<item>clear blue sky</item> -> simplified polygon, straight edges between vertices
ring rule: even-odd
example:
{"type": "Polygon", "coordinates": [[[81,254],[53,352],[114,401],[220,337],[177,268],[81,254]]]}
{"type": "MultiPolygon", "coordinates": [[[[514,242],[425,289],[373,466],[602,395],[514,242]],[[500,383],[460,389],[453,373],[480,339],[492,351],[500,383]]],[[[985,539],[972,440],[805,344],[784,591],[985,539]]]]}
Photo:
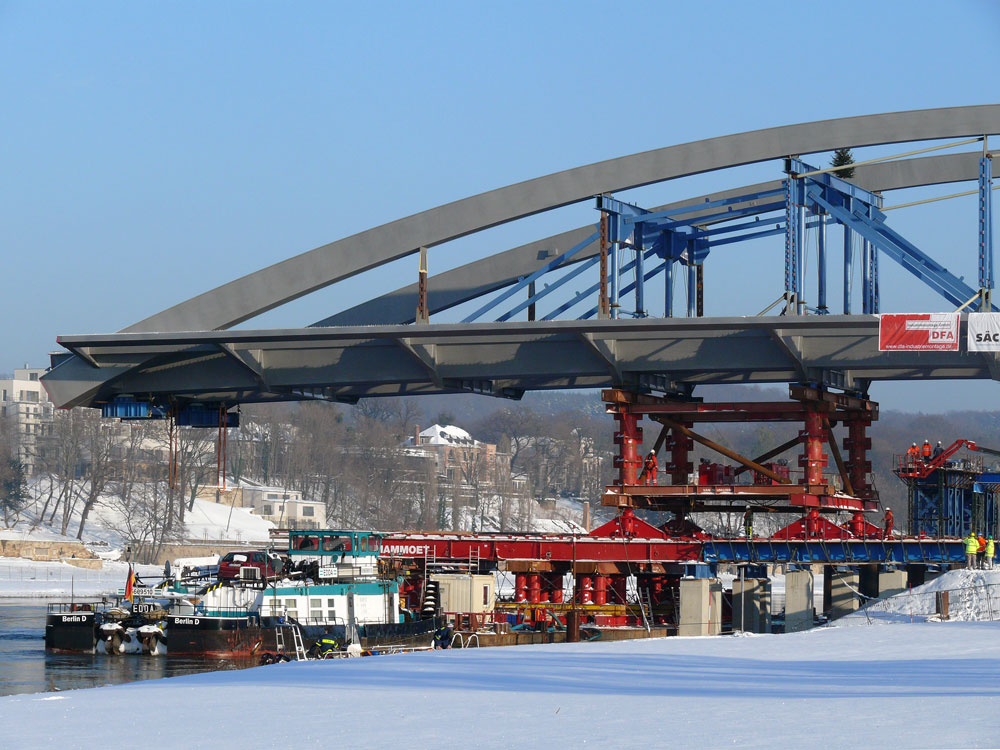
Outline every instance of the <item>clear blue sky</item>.
{"type": "MultiPolygon", "coordinates": [[[[0,92],[4,106],[0,141],[3,284],[0,299],[0,369],[45,364],[57,334],[113,331],[232,278],[360,230],[484,190],[601,159],[715,135],[829,117],[997,101],[995,37],[1000,29],[1000,3],[989,0],[953,2],[727,3],[277,3],[273,2],[69,3],[0,2],[0,92]]],[[[753,314],[781,292],[781,244],[778,240],[706,265],[709,314],[753,314]]],[[[892,219],[895,226],[975,284],[975,203],[963,198],[892,219]]],[[[415,261],[409,258],[380,274],[333,287],[254,320],[251,326],[300,325],[415,279],[415,261]]],[[[574,207],[432,250],[431,271],[439,271],[495,250],[595,219],[590,205],[574,207]]],[[[888,407],[914,409],[998,407],[993,383],[951,389],[942,384],[876,387],[872,394],[888,407]]],[[[636,192],[649,203],[778,176],[778,164],[767,164],[636,192]]],[[[946,309],[945,305],[883,260],[883,310],[946,309]]]]}

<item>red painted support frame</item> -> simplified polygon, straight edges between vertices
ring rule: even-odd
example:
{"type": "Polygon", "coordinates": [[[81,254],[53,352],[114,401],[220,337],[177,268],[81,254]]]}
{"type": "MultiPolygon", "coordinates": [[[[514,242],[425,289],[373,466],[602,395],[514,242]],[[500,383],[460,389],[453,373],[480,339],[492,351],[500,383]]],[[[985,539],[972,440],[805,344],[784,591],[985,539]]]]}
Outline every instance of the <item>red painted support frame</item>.
{"type": "Polygon", "coordinates": [[[602,504],[622,508],[634,507],[680,511],[715,510],[732,511],[753,497],[755,501],[770,500],[789,508],[817,508],[823,511],[872,511],[876,509],[873,489],[866,479],[872,467],[866,456],[871,444],[865,431],[878,416],[878,404],[844,394],[834,394],[810,387],[792,386],[789,393],[794,400],[787,402],[743,402],[707,403],[675,400],[614,389],[601,391],[607,412],[612,414],[619,426],[614,438],[621,451],[614,464],[619,468],[618,483],[607,487],[602,504]],[[638,421],[642,415],[668,414],[672,421],[688,426],[700,422],[803,421],[804,427],[799,434],[804,447],[799,463],[805,471],[802,484],[774,484],[761,486],[688,484],[690,440],[686,436],[670,434],[663,444],[671,453],[670,471],[673,484],[653,487],[637,484],[639,460],[637,446],[642,434],[638,421]],[[824,478],[823,470],[829,462],[822,448],[830,437],[824,419],[832,426],[841,421],[848,427],[846,468],[854,494],[839,492],[824,478]],[[715,501],[729,500],[732,507],[698,506],[708,500],[715,501]]]}

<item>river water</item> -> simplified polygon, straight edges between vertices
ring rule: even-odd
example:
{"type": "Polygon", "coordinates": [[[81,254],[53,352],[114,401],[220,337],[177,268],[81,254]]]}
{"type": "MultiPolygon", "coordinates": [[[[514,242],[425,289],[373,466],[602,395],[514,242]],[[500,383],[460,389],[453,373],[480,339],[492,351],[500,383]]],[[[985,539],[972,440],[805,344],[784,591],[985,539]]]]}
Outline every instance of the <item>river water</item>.
{"type": "Polygon", "coordinates": [[[226,660],[134,655],[109,656],[101,654],[46,654],[44,648],[46,604],[37,600],[3,600],[0,604],[0,695],[66,690],[170,677],[186,674],[252,666],[252,662],[235,662],[226,660]]]}

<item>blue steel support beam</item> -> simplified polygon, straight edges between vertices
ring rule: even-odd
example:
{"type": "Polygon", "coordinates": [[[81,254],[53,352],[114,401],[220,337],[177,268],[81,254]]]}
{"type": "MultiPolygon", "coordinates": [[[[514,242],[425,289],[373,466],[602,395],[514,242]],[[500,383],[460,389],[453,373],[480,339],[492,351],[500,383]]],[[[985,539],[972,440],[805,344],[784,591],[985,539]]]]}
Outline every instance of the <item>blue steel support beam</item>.
{"type": "Polygon", "coordinates": [[[932,258],[921,251],[900,235],[883,223],[884,214],[870,207],[849,212],[839,205],[826,200],[818,188],[810,188],[809,197],[829,212],[835,219],[847,225],[864,239],[873,244],[895,261],[955,305],[961,305],[976,296],[976,292],[932,258]]]}
{"type": "MultiPolygon", "coordinates": [[[[862,314],[871,314],[871,262],[872,244],[870,240],[866,238],[862,242],[862,314]]],[[[870,219],[870,215],[866,212],[865,217],[870,219]]]]}
{"type": "Polygon", "coordinates": [[[785,182],[785,291],[787,302],[787,309],[793,314],[798,314],[798,304],[801,294],[801,290],[799,282],[800,275],[802,235],[800,205],[801,181],[789,178],[785,182]]]}
{"type": "Polygon", "coordinates": [[[620,262],[621,256],[620,240],[622,235],[621,228],[621,214],[611,214],[609,224],[609,264],[610,268],[609,285],[610,313],[611,319],[619,319],[620,262]]]}
{"type": "MultiPolygon", "coordinates": [[[[643,280],[647,281],[656,276],[659,272],[672,265],[672,261],[666,260],[645,273],[643,280]]],[[[578,318],[578,320],[587,320],[593,317],[597,314],[597,307],[595,305],[578,318]]],[[[622,291],[623,295],[633,291],[636,285],[634,281],[623,286],[622,291]]],[[[623,274],[635,268],[635,261],[630,261],[623,269],[623,274]]],[[[593,287],[577,295],[577,301],[588,296],[588,292],[592,293],[593,287]]],[[[648,251],[647,258],[651,258],[654,251],[648,251]]]]}
{"type": "Polygon", "coordinates": [[[505,322],[526,308],[537,302],[595,265],[599,262],[599,256],[592,256],[592,257],[580,263],[566,274],[550,284],[548,284],[539,292],[519,304],[503,315],[497,318],[497,322],[505,322]]]}
{"type": "Polygon", "coordinates": [[[870,540],[778,540],[760,539],[751,541],[741,540],[708,540],[703,545],[703,562],[716,563],[826,563],[849,564],[886,563],[904,564],[911,563],[964,563],[964,549],[961,541],[936,539],[870,540]]]}
{"type": "MultiPolygon", "coordinates": [[[[591,295],[596,294],[601,284],[598,282],[577,293],[571,298],[542,318],[541,320],[546,321],[554,319],[591,295]]],[[[634,267],[634,260],[624,266],[623,272],[627,272],[634,267]]],[[[655,251],[651,250],[647,252],[647,258],[652,255],[655,251]]],[[[648,273],[646,279],[651,278],[648,273]]],[[[595,306],[594,315],[597,309],[595,306]]],[[[586,317],[590,317],[589,313],[586,317]]]]}
{"type": "Polygon", "coordinates": [[[697,278],[697,265],[694,259],[694,245],[693,241],[689,240],[686,248],[687,258],[687,317],[696,317],[697,278]]]}
{"type": "Polygon", "coordinates": [[[871,281],[871,314],[877,314],[880,312],[879,273],[879,250],[877,246],[873,245],[871,258],[872,262],[871,281]]]}
{"type": "MultiPolygon", "coordinates": [[[[979,283],[981,296],[980,309],[985,311],[991,308],[991,294],[994,284],[993,262],[992,197],[992,162],[990,157],[986,153],[980,161],[979,186],[979,203],[978,207],[979,221],[979,283]]],[[[984,141],[984,151],[986,146],[984,141]]]]}
{"type": "Polygon", "coordinates": [[[645,250],[644,243],[644,223],[637,223],[634,228],[633,235],[633,243],[635,250],[635,269],[636,273],[635,294],[635,317],[646,317],[644,294],[644,254],[645,250]]]}
{"type": "Polygon", "coordinates": [[[664,318],[673,318],[673,303],[674,289],[673,291],[674,279],[673,272],[675,264],[672,259],[668,259],[665,269],[664,288],[664,318]]]}
{"type": "Polygon", "coordinates": [[[818,234],[817,293],[817,308],[821,315],[828,313],[827,302],[827,246],[826,242],[827,236],[826,227],[826,223],[823,219],[823,211],[818,211],[819,219],[817,229],[818,234]]]}
{"type": "Polygon", "coordinates": [[[852,231],[848,225],[842,223],[843,233],[844,250],[843,281],[843,314],[847,315],[851,314],[851,305],[853,254],[852,231]]]}
{"type": "MultiPolygon", "coordinates": [[[[775,189],[744,194],[714,201],[709,201],[679,208],[653,212],[645,211],[640,214],[632,213],[633,216],[641,215],[643,221],[656,222],[694,212],[701,212],[708,208],[722,207],[734,204],[744,203],[751,200],[758,200],[763,198],[783,196],[784,188],[775,188],[775,189]]],[[[693,220],[678,220],[677,224],[704,224],[710,217],[701,216],[693,220]]],[[[729,212],[714,214],[711,217],[722,217],[726,216],[729,212]]],[[[733,212],[734,216],[739,214],[733,212]]]]}
{"type": "Polygon", "coordinates": [[[466,323],[473,322],[487,312],[525,288],[532,282],[536,280],[547,272],[557,267],[566,260],[582,250],[599,237],[596,232],[569,250],[554,259],[543,267],[528,276],[523,278],[503,293],[487,303],[466,318],[461,322],[466,323]]]}

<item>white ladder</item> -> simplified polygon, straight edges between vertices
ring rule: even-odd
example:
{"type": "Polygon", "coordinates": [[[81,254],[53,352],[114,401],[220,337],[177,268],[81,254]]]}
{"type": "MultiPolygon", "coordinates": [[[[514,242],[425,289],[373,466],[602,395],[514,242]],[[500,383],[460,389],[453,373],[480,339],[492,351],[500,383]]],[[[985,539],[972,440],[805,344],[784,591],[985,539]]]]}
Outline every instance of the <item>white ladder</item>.
{"type": "Polygon", "coordinates": [[[652,606],[651,595],[649,589],[638,585],[638,602],[642,618],[647,632],[651,632],[652,606]],[[649,614],[647,615],[647,610],[649,614]]]}
{"type": "Polygon", "coordinates": [[[303,661],[308,659],[299,627],[293,624],[277,625],[275,639],[276,637],[276,646],[279,653],[285,653],[286,649],[284,635],[284,630],[287,628],[291,630],[294,650],[297,661],[303,661]]]}

